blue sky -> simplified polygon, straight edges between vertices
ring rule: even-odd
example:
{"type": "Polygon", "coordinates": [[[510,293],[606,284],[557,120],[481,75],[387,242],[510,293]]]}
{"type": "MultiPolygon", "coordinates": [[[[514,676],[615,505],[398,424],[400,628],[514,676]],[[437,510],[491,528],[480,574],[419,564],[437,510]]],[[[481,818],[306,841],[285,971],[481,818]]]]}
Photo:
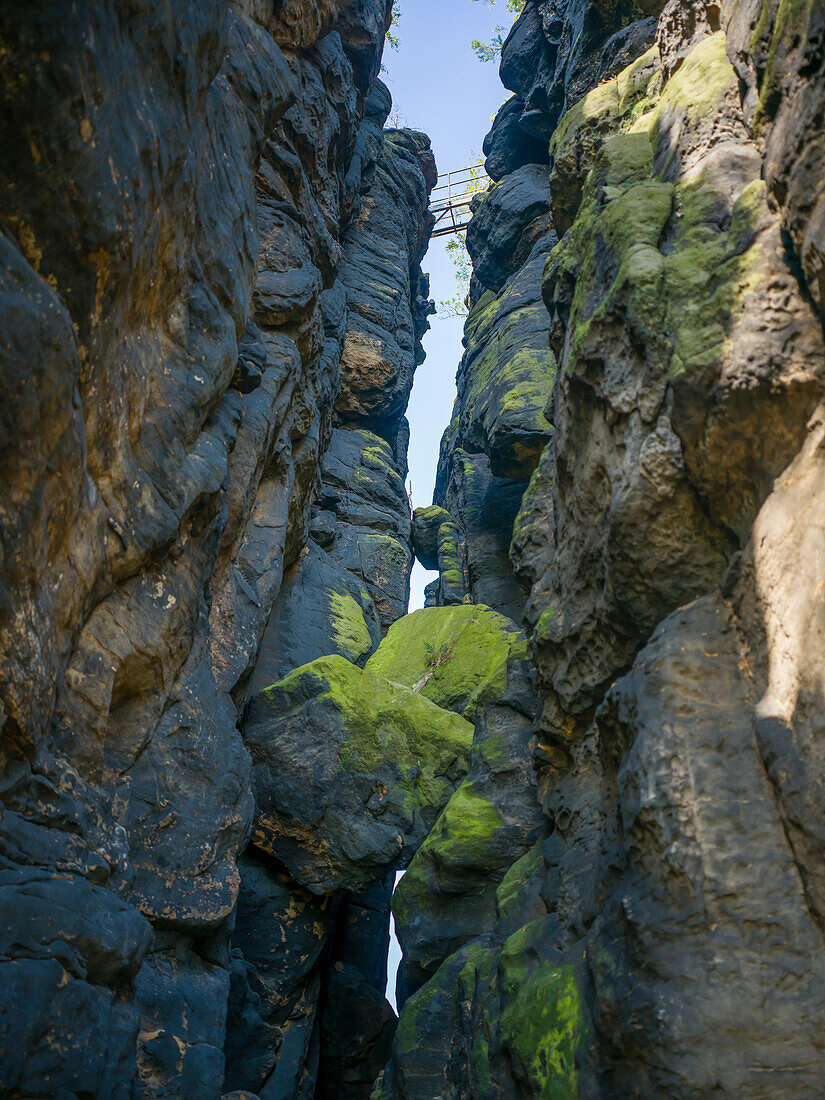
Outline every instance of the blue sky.
{"type": "MultiPolygon", "coordinates": [[[[395,0],[401,11],[399,52],[385,49],[383,78],[394,97],[393,119],[398,110],[398,125],[421,129],[430,135],[440,173],[465,167],[478,155],[494,114],[509,95],[499,81],[497,63],[479,63],[469,44],[474,37],[489,42],[498,24],[511,22],[502,0],[492,8],[483,0],[395,0]]],[[[462,319],[431,318],[432,329],[423,340],[428,360],[418,369],[408,412],[411,427],[410,474],[414,507],[431,504],[441,434],[448,423],[455,394],[455,374],[461,355],[462,319]]],[[[423,266],[431,275],[431,293],[436,302],[453,297],[455,283],[452,265],[444,249],[447,237],[432,242],[423,266]]],[[[416,564],[413,576],[410,610],[423,606],[423,586],[433,577],[416,564]]]]}
{"type": "MultiPolygon", "coordinates": [[[[464,168],[478,155],[493,116],[509,94],[499,82],[497,63],[479,63],[469,44],[474,37],[489,42],[497,24],[511,22],[502,0],[492,8],[482,0],[395,0],[402,11],[399,52],[385,49],[383,78],[393,95],[394,107],[390,125],[408,126],[425,131],[431,138],[440,173],[464,168]]],[[[441,435],[450,418],[455,392],[455,375],[462,352],[463,319],[434,317],[423,343],[428,357],[418,370],[407,415],[411,425],[410,478],[414,507],[431,504],[441,435]]],[[[455,291],[454,269],[445,251],[446,237],[432,242],[423,266],[431,274],[431,293],[436,302],[452,298],[455,291]]],[[[423,606],[423,587],[434,577],[417,564],[413,572],[410,611],[423,606]]],[[[394,1005],[395,974],[401,955],[394,935],[389,957],[388,997],[394,1005]]]]}

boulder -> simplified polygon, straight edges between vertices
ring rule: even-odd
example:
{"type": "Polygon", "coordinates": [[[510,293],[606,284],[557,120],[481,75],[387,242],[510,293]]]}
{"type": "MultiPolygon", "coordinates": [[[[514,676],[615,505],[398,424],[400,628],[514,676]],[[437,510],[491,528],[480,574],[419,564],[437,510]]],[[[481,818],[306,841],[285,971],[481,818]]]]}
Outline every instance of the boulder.
{"type": "Polygon", "coordinates": [[[413,548],[416,556],[426,570],[436,570],[438,566],[439,529],[446,523],[452,523],[452,516],[444,509],[434,505],[423,508],[418,508],[414,511],[412,530],[413,548]]]}
{"type": "Polygon", "coordinates": [[[466,770],[473,729],[465,720],[433,704],[425,696],[360,669],[336,655],[315,660],[251,699],[245,716],[244,737],[253,760],[253,789],[257,805],[251,841],[258,849],[280,860],[296,881],[318,895],[342,890],[361,892],[396,866],[406,866],[466,770]]]}
{"type": "Polygon", "coordinates": [[[488,703],[499,700],[506,693],[508,665],[527,659],[526,640],[516,624],[489,608],[464,603],[459,606],[419,609],[395,623],[366,665],[367,671],[413,689],[442,708],[452,710],[473,721],[477,713],[488,703]]]}

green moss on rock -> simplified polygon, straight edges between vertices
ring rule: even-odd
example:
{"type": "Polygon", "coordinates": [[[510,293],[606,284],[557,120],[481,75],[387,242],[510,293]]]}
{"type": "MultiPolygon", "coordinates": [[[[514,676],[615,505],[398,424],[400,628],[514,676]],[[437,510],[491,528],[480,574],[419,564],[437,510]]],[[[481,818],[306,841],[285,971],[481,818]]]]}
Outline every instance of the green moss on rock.
{"type": "MultiPolygon", "coordinates": [[[[468,992],[477,975],[490,972],[495,963],[495,954],[487,949],[484,941],[474,941],[463,946],[448,957],[421,989],[402,1005],[395,1042],[393,1064],[388,1071],[388,1076],[394,1077],[411,1087],[414,1081],[415,1096],[434,1098],[443,1095],[447,1068],[460,1042],[460,1015],[464,1007],[462,994],[468,992]]],[[[471,1063],[483,1074],[486,1067],[483,1051],[477,1049],[471,1063]]],[[[476,1088],[471,1094],[479,1100],[493,1100],[496,1094],[476,1088]]],[[[474,1076],[471,1083],[475,1086],[478,1078],[474,1076]]]]}
{"type": "Polygon", "coordinates": [[[428,907],[427,899],[441,890],[454,888],[469,875],[482,874],[495,863],[494,852],[496,834],[503,824],[502,818],[495,806],[483,796],[472,782],[465,780],[448,802],[425,842],[414,857],[406,874],[397,887],[393,901],[393,910],[399,929],[409,924],[428,907]]]}
{"type": "Polygon", "coordinates": [[[521,916],[522,921],[526,907],[525,896],[527,885],[544,870],[544,859],[542,849],[543,839],[534,845],[528,852],[515,862],[502,879],[496,894],[496,904],[499,922],[504,925],[510,925],[521,916]]]}
{"type": "Polygon", "coordinates": [[[593,89],[566,112],[553,134],[550,145],[551,168],[550,173],[550,188],[555,222],[560,235],[572,225],[581,201],[584,181],[605,140],[611,135],[627,131],[648,114],[655,104],[661,82],[658,66],[658,48],[654,46],[614,78],[593,89]]]}
{"type": "Polygon", "coordinates": [[[452,516],[443,508],[433,505],[428,507],[418,508],[413,512],[412,535],[414,552],[421,563],[427,570],[436,570],[438,566],[439,531],[442,525],[452,523],[452,516]]]}
{"type": "Polygon", "coordinates": [[[761,268],[761,245],[756,232],[767,211],[765,184],[757,179],[735,201],[729,227],[721,232],[710,215],[719,202],[715,189],[701,177],[677,185],[650,178],[653,151],[638,144],[643,135],[618,135],[607,140],[593,167],[577,219],[567,239],[547,261],[544,295],[550,306],[569,301],[570,352],[565,363],[568,374],[575,372],[580,360],[586,359],[594,331],[617,315],[626,315],[628,326],[643,340],[648,360],[672,377],[719,361],[740,301],[756,286],[761,268]],[[591,288],[606,269],[616,272],[611,283],[594,301],[591,288]],[[659,243],[671,223],[676,228],[666,252],[659,251],[659,243]]]}
{"type": "Polygon", "coordinates": [[[711,115],[721,102],[730,88],[736,86],[736,76],[726,53],[726,37],[724,31],[719,32],[699,41],[690,51],[677,71],[665,85],[649,117],[640,121],[638,128],[655,131],[664,113],[675,108],[681,110],[691,122],[711,115]]]}
{"type": "Polygon", "coordinates": [[[454,605],[463,603],[466,593],[460,540],[457,526],[452,521],[441,524],[438,535],[438,564],[440,580],[440,602],[444,605],[454,605]]]}
{"type": "Polygon", "coordinates": [[[425,775],[442,776],[459,764],[466,767],[472,740],[472,726],[395,682],[389,682],[367,669],[362,670],[337,655],[321,658],[299,669],[263,694],[269,697],[280,694],[286,698],[293,694],[300,700],[314,684],[321,689],[315,697],[329,700],[341,713],[345,730],[341,751],[342,766],[372,773],[391,762],[402,774],[398,784],[411,794],[421,790],[421,780],[425,775]]]}
{"type": "Polygon", "coordinates": [[[347,592],[330,590],[328,594],[331,633],[340,654],[355,665],[363,662],[372,651],[372,641],[362,609],[354,598],[347,592]]]}
{"type": "Polygon", "coordinates": [[[315,892],[326,893],[342,888],[363,889],[393,865],[406,850],[410,856],[423,839],[467,769],[474,728],[460,716],[435,705],[420,694],[361,669],[339,656],[328,656],[310,662],[252,699],[245,720],[245,739],[253,757],[253,784],[257,807],[253,836],[256,846],[283,861],[295,878],[315,892]]]}
{"type": "MultiPolygon", "coordinates": [[[[542,963],[535,971],[514,986],[505,987],[509,995],[500,1019],[501,1042],[507,1049],[520,1077],[530,1085],[540,1100],[577,1100],[581,1095],[575,1056],[586,1040],[586,1026],[575,972],[573,966],[542,963]]],[[[506,946],[502,956],[502,965],[506,967],[506,946]]]]}
{"type": "Polygon", "coordinates": [[[439,706],[462,714],[472,721],[478,708],[498,699],[506,688],[508,663],[526,658],[526,640],[513,622],[489,608],[479,605],[460,605],[452,607],[425,608],[405,617],[394,624],[365,667],[371,672],[416,690],[439,706]],[[432,652],[449,650],[450,656],[436,667],[432,666],[432,652]]]}
{"type": "Polygon", "coordinates": [[[782,97],[779,74],[781,67],[778,59],[791,53],[797,43],[809,41],[812,17],[817,10],[820,0],[779,0],[778,7],[774,0],[763,0],[759,16],[751,40],[751,49],[755,54],[762,42],[767,46],[767,55],[759,91],[759,102],[754,123],[757,132],[761,131],[765,121],[772,118],[782,97]]]}
{"type": "Polygon", "coordinates": [[[534,261],[506,287],[499,298],[486,302],[486,294],[468,318],[466,329],[467,350],[459,374],[461,401],[460,434],[471,449],[487,452],[494,475],[525,480],[530,476],[551,433],[551,426],[545,414],[551,397],[556,370],[555,356],[547,347],[547,316],[538,297],[541,263],[534,261]]]}

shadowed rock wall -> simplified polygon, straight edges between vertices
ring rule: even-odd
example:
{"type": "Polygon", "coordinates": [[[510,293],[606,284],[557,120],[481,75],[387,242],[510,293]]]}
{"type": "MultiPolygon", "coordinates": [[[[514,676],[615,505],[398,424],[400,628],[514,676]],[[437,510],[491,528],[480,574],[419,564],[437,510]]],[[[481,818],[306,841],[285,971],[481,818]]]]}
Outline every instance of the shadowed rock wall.
{"type": "MultiPolygon", "coordinates": [[[[491,477],[522,478],[507,571],[500,555],[492,571],[529,589],[525,618],[542,704],[532,749],[546,831],[504,875],[488,856],[487,874],[498,881],[494,920],[480,914],[473,931],[462,912],[441,933],[461,944],[403,1006],[391,1064],[376,1095],[397,1100],[430,1097],[753,1098],[820,1096],[825,1069],[822,802],[822,656],[821,457],[825,371],[822,300],[822,100],[825,77],[822,17],[819,4],[690,0],[645,5],[527,2],[502,54],[502,81],[517,95],[501,111],[484,146],[495,184],[478,204],[467,239],[475,270],[455,414],[443,442],[435,508],[416,514],[413,533],[419,557],[453,530],[470,600],[478,583],[477,505],[465,471],[488,463],[491,477]],[[511,413],[513,363],[541,328],[550,347],[542,353],[543,394],[511,413]],[[511,317],[520,319],[515,349],[505,335],[511,317]]],[[[446,604],[450,578],[442,571],[437,600],[446,604]]]]}
{"type": "MultiPolygon", "coordinates": [[[[381,131],[391,104],[377,77],[390,6],[387,0],[333,1],[126,3],[0,3],[2,331],[2,557],[0,561],[0,972],[0,1094],[17,1096],[220,1097],[226,1057],[245,1047],[268,1096],[312,1096],[319,1048],[315,1001],[347,983],[347,969],[329,985],[316,965],[326,932],[346,920],[325,901],[314,905],[277,865],[239,859],[253,827],[252,774],[237,720],[285,573],[311,555],[344,617],[343,635],[364,660],[388,623],[404,610],[409,560],[403,415],[429,306],[419,264],[426,246],[433,155],[423,134],[381,131]],[[280,993],[304,999],[307,1034],[293,1040],[236,994],[245,979],[257,983],[278,943],[280,993]],[[336,447],[342,428],[361,428],[345,404],[359,370],[364,387],[377,361],[394,371],[393,406],[361,432],[380,459],[370,465],[363,439],[336,447]],[[310,522],[325,530],[323,502],[334,492],[347,504],[334,537],[361,543],[335,561],[306,541],[310,522]],[[382,572],[352,564],[377,529],[382,572]],[[384,298],[363,290],[373,254],[384,298]],[[304,912],[279,942],[284,913],[304,912]],[[359,338],[375,358],[359,369],[359,338]],[[359,476],[380,468],[375,485],[359,476]]],[[[352,902],[381,910],[389,900],[352,902]]]]}

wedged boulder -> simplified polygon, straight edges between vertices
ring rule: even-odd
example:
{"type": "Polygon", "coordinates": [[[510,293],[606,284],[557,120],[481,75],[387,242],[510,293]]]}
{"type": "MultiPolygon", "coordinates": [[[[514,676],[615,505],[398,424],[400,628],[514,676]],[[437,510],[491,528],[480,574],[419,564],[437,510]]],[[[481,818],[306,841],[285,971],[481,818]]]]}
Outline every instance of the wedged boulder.
{"type": "Polygon", "coordinates": [[[398,985],[399,1004],[426,981],[448,955],[463,943],[491,930],[495,914],[495,889],[508,867],[528,849],[545,823],[537,798],[531,751],[537,701],[531,684],[524,636],[510,620],[488,608],[472,605],[423,609],[395,623],[367,667],[413,688],[443,707],[458,711],[476,723],[468,774],[439,817],[396,890],[393,905],[397,932],[405,954],[398,985]]]}
{"type": "Polygon", "coordinates": [[[463,986],[460,980],[463,972],[479,946],[474,944],[462,948],[447,960],[427,985],[408,1001],[400,1017],[391,1060],[376,1084],[372,1100],[411,1100],[422,1095],[437,1096],[449,1095],[448,1090],[453,1083],[449,1068],[455,1022],[457,990],[463,986]]]}
{"type": "Polygon", "coordinates": [[[438,570],[439,531],[443,524],[453,523],[453,519],[450,513],[437,505],[415,509],[413,516],[412,531],[413,549],[416,556],[426,570],[438,570]]]}
{"type": "Polygon", "coordinates": [[[492,930],[496,916],[496,890],[510,866],[528,851],[547,824],[538,802],[532,758],[533,721],[507,707],[489,706],[477,724],[468,777],[451,798],[395,891],[393,906],[397,934],[404,953],[397,992],[399,1006],[432,975],[447,956],[468,941],[492,930]]]}
{"type": "Polygon", "coordinates": [[[437,505],[417,510],[413,518],[413,545],[425,568],[438,568],[439,578],[436,584],[436,603],[441,606],[462,604],[467,596],[462,539],[458,528],[449,513],[437,505]]]}
{"type": "Polygon", "coordinates": [[[487,192],[476,206],[466,234],[466,247],[472,259],[474,272],[483,286],[498,293],[508,278],[522,266],[536,241],[551,229],[549,188],[546,165],[529,164],[515,170],[487,192]]]}
{"type": "Polygon", "coordinates": [[[424,838],[455,787],[466,772],[473,728],[462,718],[438,707],[423,696],[354,666],[338,655],[315,660],[253,698],[248,706],[243,732],[253,760],[253,788],[256,804],[252,843],[284,864],[296,881],[317,894],[364,890],[394,867],[405,865],[424,838]]]}
{"type": "Polygon", "coordinates": [[[526,105],[518,96],[513,96],[500,109],[495,117],[491,130],[484,139],[485,170],[490,178],[497,182],[507,175],[528,164],[546,164],[548,160],[547,142],[537,138],[523,130],[518,123],[526,105]]]}
{"type": "Polygon", "coordinates": [[[527,659],[526,639],[515,623],[487,607],[465,604],[460,606],[419,609],[395,623],[367,664],[367,671],[414,690],[442,708],[455,711],[472,722],[481,708],[504,697],[507,691],[509,666],[527,659]]]}
{"type": "Polygon", "coordinates": [[[439,575],[439,604],[446,606],[455,605],[463,603],[467,595],[463,565],[463,557],[460,534],[457,525],[453,523],[446,523],[440,528],[438,561],[439,575]]]}

